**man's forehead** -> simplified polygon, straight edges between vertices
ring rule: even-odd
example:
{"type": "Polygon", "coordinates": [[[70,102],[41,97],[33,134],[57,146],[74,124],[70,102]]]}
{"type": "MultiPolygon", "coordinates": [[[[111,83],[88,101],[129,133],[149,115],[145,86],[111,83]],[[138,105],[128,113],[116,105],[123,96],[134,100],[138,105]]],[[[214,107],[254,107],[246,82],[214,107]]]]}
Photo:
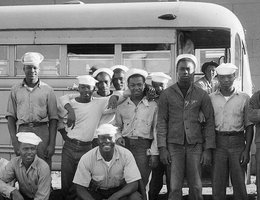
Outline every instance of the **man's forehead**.
{"type": "Polygon", "coordinates": [[[25,68],[40,68],[40,66],[38,65],[24,65],[25,68]]]}

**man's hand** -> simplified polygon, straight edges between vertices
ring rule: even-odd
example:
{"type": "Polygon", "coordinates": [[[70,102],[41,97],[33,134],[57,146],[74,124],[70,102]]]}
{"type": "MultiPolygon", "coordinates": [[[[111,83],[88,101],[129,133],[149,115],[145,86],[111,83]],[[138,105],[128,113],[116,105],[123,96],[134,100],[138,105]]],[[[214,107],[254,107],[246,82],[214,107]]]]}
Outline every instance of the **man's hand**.
{"type": "Polygon", "coordinates": [[[120,145],[124,147],[125,145],[125,139],[121,137],[117,139],[116,144],[120,145]]]}
{"type": "Polygon", "coordinates": [[[149,101],[154,99],[158,97],[158,94],[157,96],[155,88],[150,85],[146,84],[145,87],[145,94],[148,100],[149,101]]]}
{"type": "Polygon", "coordinates": [[[111,108],[112,109],[116,109],[117,107],[118,99],[119,97],[115,95],[112,95],[109,99],[107,108],[110,109],[111,108]]]}
{"type": "Polygon", "coordinates": [[[212,154],[210,149],[206,149],[208,150],[203,151],[201,157],[200,163],[204,166],[210,166],[212,163],[212,154]]]}
{"type": "Polygon", "coordinates": [[[110,196],[107,200],[119,200],[121,198],[117,197],[117,193],[114,193],[114,194],[110,196]]]}
{"type": "Polygon", "coordinates": [[[169,165],[171,163],[171,159],[170,154],[166,147],[161,147],[160,149],[159,147],[160,161],[165,165],[169,165]]]}
{"type": "Polygon", "coordinates": [[[156,168],[158,166],[159,160],[159,156],[157,155],[151,155],[149,161],[149,166],[152,168],[156,168]]]}
{"type": "Polygon", "coordinates": [[[51,145],[49,145],[46,150],[45,153],[44,157],[45,156],[47,158],[51,158],[53,155],[55,151],[55,146],[51,145]]]}
{"type": "Polygon", "coordinates": [[[65,137],[67,134],[67,130],[66,132],[65,128],[60,129],[58,130],[60,133],[64,141],[65,141],[65,137]]]}
{"type": "Polygon", "coordinates": [[[73,109],[69,109],[71,110],[68,110],[67,125],[69,128],[70,126],[72,130],[75,126],[75,124],[76,118],[75,113],[73,109]]]}
{"type": "Polygon", "coordinates": [[[250,159],[250,156],[249,151],[245,150],[241,153],[240,158],[240,165],[245,166],[249,163],[250,159]]]}
{"type": "Polygon", "coordinates": [[[11,194],[11,199],[14,200],[24,200],[24,199],[20,192],[16,189],[12,191],[11,194]]]}

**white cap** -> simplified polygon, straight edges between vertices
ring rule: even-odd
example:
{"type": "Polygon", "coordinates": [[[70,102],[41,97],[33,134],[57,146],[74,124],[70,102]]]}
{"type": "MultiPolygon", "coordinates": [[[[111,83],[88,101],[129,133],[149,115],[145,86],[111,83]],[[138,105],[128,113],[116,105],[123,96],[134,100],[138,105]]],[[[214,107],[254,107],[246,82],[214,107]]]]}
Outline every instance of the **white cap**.
{"type": "Polygon", "coordinates": [[[98,81],[95,79],[90,75],[84,75],[76,77],[78,79],[78,83],[81,84],[89,85],[91,86],[95,86],[98,81]]]}
{"type": "Polygon", "coordinates": [[[231,63],[223,63],[219,65],[216,69],[216,73],[219,75],[229,75],[235,73],[238,68],[233,64],[231,63]]]}
{"type": "Polygon", "coordinates": [[[43,55],[37,52],[28,52],[24,54],[21,59],[22,64],[26,65],[30,65],[39,66],[39,64],[43,61],[44,57],[43,55]]]}
{"type": "Polygon", "coordinates": [[[126,72],[130,69],[129,68],[123,65],[114,65],[116,66],[112,66],[110,69],[113,71],[116,69],[120,69],[124,71],[125,72],[126,72]]]}
{"type": "Polygon", "coordinates": [[[171,81],[171,77],[166,74],[162,72],[153,72],[150,74],[152,81],[156,82],[163,83],[167,84],[170,79],[171,81]]]}
{"type": "Polygon", "coordinates": [[[195,64],[195,70],[198,64],[197,58],[193,55],[191,54],[181,54],[177,56],[175,64],[176,64],[176,67],[179,61],[180,60],[184,58],[188,58],[192,60],[195,64]]]}
{"type": "Polygon", "coordinates": [[[134,68],[132,68],[127,71],[125,77],[126,75],[126,79],[127,81],[129,77],[135,74],[138,74],[142,76],[146,79],[148,75],[148,74],[145,70],[134,68]]]}
{"type": "Polygon", "coordinates": [[[97,135],[107,135],[107,134],[111,135],[115,135],[117,132],[118,127],[117,129],[117,127],[112,125],[113,124],[103,124],[101,125],[100,125],[96,131],[97,133],[97,135]]]}
{"type": "Polygon", "coordinates": [[[98,69],[94,72],[92,76],[95,78],[96,78],[96,77],[99,73],[103,72],[107,73],[110,77],[112,79],[114,73],[111,69],[107,68],[100,68],[98,69]]]}
{"type": "Polygon", "coordinates": [[[24,143],[32,144],[33,145],[37,145],[41,142],[42,142],[41,138],[36,135],[35,133],[29,132],[19,132],[16,134],[16,138],[17,137],[19,142],[24,143]]]}

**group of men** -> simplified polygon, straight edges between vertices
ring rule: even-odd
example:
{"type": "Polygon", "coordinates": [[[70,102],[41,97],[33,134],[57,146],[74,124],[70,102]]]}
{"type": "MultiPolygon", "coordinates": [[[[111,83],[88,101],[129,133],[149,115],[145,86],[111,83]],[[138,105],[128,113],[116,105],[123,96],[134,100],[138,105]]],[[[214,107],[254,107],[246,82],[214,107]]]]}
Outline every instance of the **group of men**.
{"type": "MultiPolygon", "coordinates": [[[[0,173],[0,192],[4,198],[17,199],[48,199],[51,191],[51,180],[50,176],[51,158],[54,152],[57,128],[61,134],[64,141],[62,152],[61,174],[63,199],[101,200],[128,199],[134,200],[147,199],[145,187],[149,187],[148,196],[149,200],[156,200],[163,183],[163,177],[165,173],[169,200],[182,200],[182,189],[185,176],[189,187],[190,199],[199,200],[203,199],[202,192],[201,167],[212,165],[212,184],[214,200],[224,200],[226,193],[226,185],[229,175],[234,189],[234,199],[239,200],[247,200],[247,195],[245,183],[245,170],[250,157],[250,148],[253,137],[253,123],[257,124],[257,133],[259,132],[260,114],[260,99],[259,92],[250,97],[246,94],[237,90],[234,86],[236,75],[237,67],[230,63],[218,65],[213,62],[206,63],[202,66],[205,77],[194,83],[194,74],[198,64],[195,56],[190,54],[181,54],[176,59],[176,66],[177,82],[167,88],[168,81],[172,78],[161,72],[151,73],[152,87],[146,84],[148,73],[143,70],[133,68],[129,69],[124,66],[115,66],[110,69],[106,68],[97,69],[92,75],[85,75],[77,77],[78,83],[78,94],[61,96],[58,105],[52,88],[38,79],[40,64],[43,60],[43,56],[35,52],[29,52],[22,57],[23,69],[25,74],[25,78],[22,83],[16,85],[12,88],[7,108],[8,127],[15,153],[18,157],[12,159],[0,173]],[[19,183],[19,189],[6,184],[16,178],[19,183]],[[114,90],[110,89],[113,82],[114,90]]],[[[257,166],[260,167],[260,159],[257,159],[257,166]]],[[[260,141],[256,133],[256,144],[260,141]]],[[[257,144],[257,156],[259,152],[257,144]]]]}

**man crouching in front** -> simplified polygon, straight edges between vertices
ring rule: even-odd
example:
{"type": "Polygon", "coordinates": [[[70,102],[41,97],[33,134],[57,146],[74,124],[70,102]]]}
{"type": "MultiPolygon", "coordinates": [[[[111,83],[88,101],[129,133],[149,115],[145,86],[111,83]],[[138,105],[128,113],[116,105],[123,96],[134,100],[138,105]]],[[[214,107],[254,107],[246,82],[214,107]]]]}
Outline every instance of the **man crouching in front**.
{"type": "Polygon", "coordinates": [[[138,182],[141,178],[141,176],[132,153],[128,150],[115,144],[115,135],[118,128],[110,124],[102,124],[97,130],[99,146],[91,150],[82,156],[78,165],[76,173],[73,181],[76,185],[78,199],[83,200],[141,200],[142,198],[141,194],[137,192],[138,186],[138,182]]]}

